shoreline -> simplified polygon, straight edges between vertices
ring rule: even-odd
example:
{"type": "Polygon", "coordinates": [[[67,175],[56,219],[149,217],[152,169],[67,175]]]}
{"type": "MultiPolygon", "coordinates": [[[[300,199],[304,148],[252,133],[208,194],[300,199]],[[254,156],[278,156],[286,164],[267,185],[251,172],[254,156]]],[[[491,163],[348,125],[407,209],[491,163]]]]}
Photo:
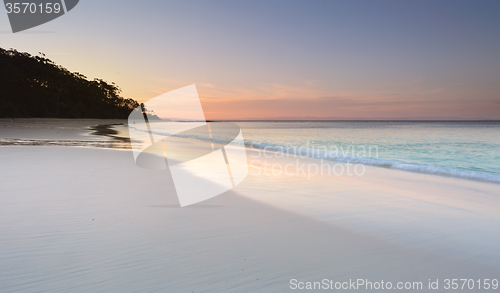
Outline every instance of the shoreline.
{"type": "MultiPolygon", "coordinates": [[[[245,145],[247,150],[252,150],[263,151],[272,154],[281,154],[280,157],[293,158],[299,157],[303,159],[311,159],[333,163],[344,164],[349,163],[353,165],[362,165],[390,170],[399,171],[410,173],[419,174],[424,174],[433,176],[437,176],[447,178],[452,178],[475,182],[487,183],[500,185],[500,179],[486,179],[470,176],[465,176],[453,175],[448,173],[442,172],[433,172],[431,171],[427,172],[414,169],[393,167],[392,163],[372,163],[360,160],[354,157],[352,161],[347,159],[343,160],[335,159],[330,159],[312,156],[304,156],[301,154],[292,154],[278,151],[273,149],[268,146],[260,147],[253,145],[249,146],[245,145]]],[[[420,167],[417,165],[413,165],[413,167],[420,167]]],[[[432,167],[438,167],[437,165],[432,167]]]]}
{"type": "MultiPolygon", "coordinates": [[[[330,159],[317,156],[319,150],[308,149],[308,153],[312,153],[314,155],[312,156],[294,153],[295,154],[283,152],[275,149],[288,149],[284,146],[266,145],[256,143],[245,143],[245,147],[247,151],[251,150],[256,151],[266,152],[274,155],[281,154],[280,157],[293,158],[299,157],[302,159],[312,159],[320,161],[321,160],[331,163],[346,164],[346,163],[357,164],[373,167],[416,174],[424,174],[446,178],[452,178],[475,182],[479,182],[500,185],[500,179],[489,179],[471,176],[472,175],[457,175],[446,173],[443,171],[427,171],[418,170],[415,168],[426,167],[431,167],[445,169],[445,167],[435,166],[422,166],[415,164],[410,164],[413,168],[402,168],[394,167],[393,164],[397,161],[384,163],[382,162],[377,162],[371,163],[356,157],[352,160],[346,159],[330,159]]],[[[124,138],[128,138],[128,130],[125,124],[120,126],[112,126],[118,132],[117,136],[124,138]]],[[[179,139],[189,141],[194,139],[191,138],[185,138],[179,137],[179,139]]],[[[304,147],[287,147],[295,150],[303,148],[304,147]]],[[[244,129],[243,132],[244,137],[244,129]]]]}
{"type": "MultiPolygon", "coordinates": [[[[89,147],[120,149],[130,149],[130,140],[128,136],[127,120],[105,119],[75,119],[43,118],[16,118],[13,127],[9,119],[2,118],[0,121],[0,132],[3,126],[15,128],[19,131],[23,128],[40,129],[38,137],[54,135],[47,129],[72,129],[78,134],[80,139],[73,139],[65,140],[57,138],[49,139],[39,138],[33,139],[5,138],[1,131],[0,133],[0,147],[7,146],[66,146],[89,147]],[[67,127],[68,121],[71,126],[67,127]]],[[[464,175],[455,175],[443,172],[435,171],[424,171],[415,169],[418,165],[412,166],[414,169],[394,167],[391,162],[386,164],[379,162],[373,163],[362,161],[354,161],[335,159],[322,158],[314,156],[304,156],[301,154],[291,154],[274,150],[277,146],[266,145],[261,147],[257,144],[245,144],[246,150],[252,150],[263,151],[274,154],[282,154],[287,157],[299,157],[303,159],[308,158],[333,163],[344,164],[348,162],[373,167],[415,174],[424,174],[446,178],[452,178],[474,182],[479,182],[491,184],[500,185],[500,181],[496,179],[487,179],[464,175]]],[[[493,122],[491,121],[475,121],[478,122],[493,122]]],[[[420,121],[405,121],[408,122],[422,122],[420,121]]],[[[402,122],[395,119],[394,122],[402,122]]],[[[459,122],[471,122],[465,120],[459,122]]],[[[179,138],[182,139],[191,140],[187,138],[179,138]]],[[[74,133],[69,136],[74,137],[74,133]]],[[[388,122],[375,120],[379,122],[388,122]]]]}

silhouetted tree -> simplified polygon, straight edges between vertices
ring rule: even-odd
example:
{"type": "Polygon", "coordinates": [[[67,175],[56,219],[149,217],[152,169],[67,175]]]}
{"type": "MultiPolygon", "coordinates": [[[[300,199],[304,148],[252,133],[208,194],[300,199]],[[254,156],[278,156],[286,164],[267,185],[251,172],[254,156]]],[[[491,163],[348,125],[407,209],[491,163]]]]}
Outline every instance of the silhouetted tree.
{"type": "Polygon", "coordinates": [[[27,53],[19,52],[14,49],[7,50],[0,48],[0,117],[36,117],[59,118],[127,118],[130,112],[139,105],[134,99],[126,99],[120,96],[121,91],[114,83],[110,84],[100,79],[89,80],[83,75],[77,72],[73,73],[47,58],[41,52],[39,56],[33,56],[27,53]]]}

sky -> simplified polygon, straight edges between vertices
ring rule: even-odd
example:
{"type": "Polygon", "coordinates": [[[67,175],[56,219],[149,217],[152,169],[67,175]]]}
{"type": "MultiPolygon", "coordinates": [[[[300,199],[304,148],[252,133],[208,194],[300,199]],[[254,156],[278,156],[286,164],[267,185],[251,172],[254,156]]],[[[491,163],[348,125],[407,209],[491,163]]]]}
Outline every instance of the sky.
{"type": "Polygon", "coordinates": [[[293,0],[267,1],[166,1],[82,0],[72,11],[50,22],[23,32],[12,34],[4,7],[0,8],[0,47],[16,49],[36,55],[41,52],[58,64],[89,77],[114,82],[122,89],[122,96],[143,102],[169,91],[192,84],[196,84],[206,119],[500,119],[500,1],[423,1],[354,1],[297,1],[293,0]]]}

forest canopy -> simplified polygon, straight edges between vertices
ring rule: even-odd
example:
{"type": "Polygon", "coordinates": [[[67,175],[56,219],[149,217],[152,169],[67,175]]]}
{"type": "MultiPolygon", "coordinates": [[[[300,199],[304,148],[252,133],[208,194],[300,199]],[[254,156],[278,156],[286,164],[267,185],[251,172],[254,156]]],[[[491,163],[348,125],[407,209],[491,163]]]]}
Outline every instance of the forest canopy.
{"type": "Polygon", "coordinates": [[[100,79],[88,80],[87,77],[77,72],[71,72],[62,66],[56,64],[41,53],[37,56],[33,56],[28,53],[20,52],[14,49],[6,50],[0,47],[0,117],[75,118],[105,118],[126,119],[131,111],[140,105],[134,99],[126,99],[120,96],[121,91],[114,83],[110,84],[100,79]]]}

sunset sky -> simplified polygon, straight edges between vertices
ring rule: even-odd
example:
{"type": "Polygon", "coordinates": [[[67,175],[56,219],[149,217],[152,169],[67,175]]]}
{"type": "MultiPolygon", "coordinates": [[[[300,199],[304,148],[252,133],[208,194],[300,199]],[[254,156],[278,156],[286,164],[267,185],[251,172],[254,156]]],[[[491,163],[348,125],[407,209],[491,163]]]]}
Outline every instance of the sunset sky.
{"type": "Polygon", "coordinates": [[[57,63],[92,78],[97,77],[118,84],[123,91],[123,96],[143,102],[168,91],[196,83],[207,119],[272,119],[277,118],[302,119],[500,119],[500,1],[290,1],[155,1],[81,0],[77,6],[67,14],[51,22],[24,32],[12,34],[5,9],[0,10],[0,47],[11,48],[35,54],[42,52],[57,63]]]}

